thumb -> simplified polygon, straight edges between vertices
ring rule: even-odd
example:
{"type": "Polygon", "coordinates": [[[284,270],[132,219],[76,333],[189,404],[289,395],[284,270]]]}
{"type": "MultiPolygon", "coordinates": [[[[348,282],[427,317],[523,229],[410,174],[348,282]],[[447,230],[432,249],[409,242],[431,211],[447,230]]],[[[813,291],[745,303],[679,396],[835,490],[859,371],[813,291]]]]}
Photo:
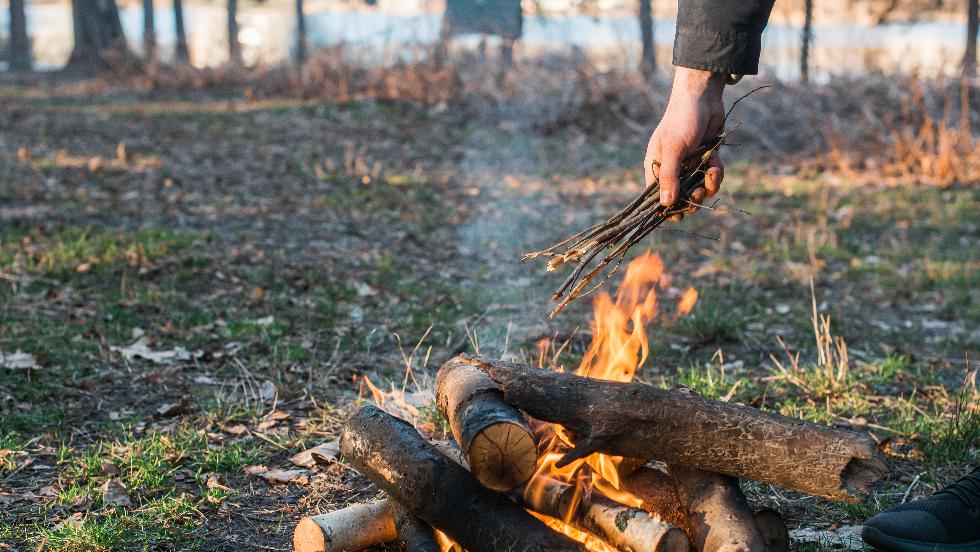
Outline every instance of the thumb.
{"type": "Polygon", "coordinates": [[[680,186],[679,175],[682,161],[677,153],[664,148],[664,157],[661,162],[659,173],[660,185],[660,201],[662,205],[667,206],[673,205],[678,200],[680,186]]]}

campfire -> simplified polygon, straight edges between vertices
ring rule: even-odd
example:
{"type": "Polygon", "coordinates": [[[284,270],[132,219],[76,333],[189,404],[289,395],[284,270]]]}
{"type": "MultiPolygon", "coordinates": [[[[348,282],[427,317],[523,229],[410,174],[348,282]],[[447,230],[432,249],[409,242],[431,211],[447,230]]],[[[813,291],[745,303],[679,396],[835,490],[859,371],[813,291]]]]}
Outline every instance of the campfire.
{"type": "MultiPolygon", "coordinates": [[[[740,487],[739,476],[827,498],[858,502],[867,499],[869,486],[886,471],[869,437],[726,402],[709,400],[688,389],[662,390],[632,380],[649,355],[646,326],[659,312],[657,290],[664,270],[659,256],[648,253],[631,262],[615,299],[604,293],[596,297],[592,341],[575,373],[543,369],[550,345],[547,341],[538,355],[538,367],[462,354],[440,367],[436,382],[437,405],[449,422],[454,441],[434,444],[418,433],[412,425],[373,406],[364,407],[346,422],[340,449],[346,461],[386,493],[386,498],[301,520],[293,538],[296,551],[353,551],[400,539],[409,550],[650,552],[659,551],[787,551],[789,536],[780,515],[772,510],[752,511],[740,487]]],[[[698,293],[690,288],[677,303],[682,314],[692,309],[698,293]]]]}

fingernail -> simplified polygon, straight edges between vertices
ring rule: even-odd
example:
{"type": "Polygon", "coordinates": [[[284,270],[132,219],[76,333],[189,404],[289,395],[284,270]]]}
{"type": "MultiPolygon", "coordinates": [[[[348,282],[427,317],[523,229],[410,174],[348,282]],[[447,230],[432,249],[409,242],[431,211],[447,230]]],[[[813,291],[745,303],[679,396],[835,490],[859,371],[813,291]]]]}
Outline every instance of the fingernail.
{"type": "Polygon", "coordinates": [[[661,197],[661,203],[665,205],[669,205],[673,204],[674,200],[674,195],[672,191],[664,191],[661,197]]]}

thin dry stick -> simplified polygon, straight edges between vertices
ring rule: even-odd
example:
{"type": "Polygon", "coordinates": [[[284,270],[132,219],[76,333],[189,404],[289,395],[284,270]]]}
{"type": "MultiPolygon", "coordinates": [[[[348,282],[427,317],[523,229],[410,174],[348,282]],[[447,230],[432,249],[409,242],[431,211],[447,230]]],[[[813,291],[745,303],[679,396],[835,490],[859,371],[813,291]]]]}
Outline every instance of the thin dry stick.
{"type": "MultiPolygon", "coordinates": [[[[554,271],[566,263],[574,262],[577,266],[552,295],[552,300],[559,302],[549,316],[554,317],[572,301],[589,295],[598,289],[616,273],[631,248],[674,215],[682,213],[693,206],[701,206],[692,201],[691,194],[703,184],[709,159],[724,145],[731,133],[742,124],[738,123],[730,129],[705,143],[683,163],[680,176],[681,184],[681,200],[671,207],[663,207],[659,201],[659,179],[640,193],[634,200],[607,220],[594,225],[541,251],[525,253],[522,257],[522,261],[540,257],[550,257],[546,270],[554,271]],[[610,265],[603,279],[589,288],[590,283],[610,265]],[[599,255],[605,251],[609,251],[603,256],[599,255]]],[[[737,104],[751,94],[769,86],[762,86],[751,91],[736,100],[729,109],[722,124],[722,128],[737,104]]]]}
{"type": "Polygon", "coordinates": [[[523,261],[539,257],[550,257],[547,268],[550,272],[566,263],[575,262],[577,266],[551,297],[560,304],[549,315],[554,317],[572,301],[589,295],[599,288],[618,270],[630,249],[637,243],[672,216],[684,211],[694,190],[702,185],[709,158],[717,151],[740,123],[703,146],[685,162],[680,176],[681,184],[681,200],[676,206],[664,207],[659,202],[659,181],[646,188],[624,208],[609,219],[540,251],[527,253],[522,256],[523,261]],[[589,288],[589,284],[611,264],[613,265],[600,282],[589,288]],[[605,250],[610,250],[603,256],[599,255],[605,250]]]}

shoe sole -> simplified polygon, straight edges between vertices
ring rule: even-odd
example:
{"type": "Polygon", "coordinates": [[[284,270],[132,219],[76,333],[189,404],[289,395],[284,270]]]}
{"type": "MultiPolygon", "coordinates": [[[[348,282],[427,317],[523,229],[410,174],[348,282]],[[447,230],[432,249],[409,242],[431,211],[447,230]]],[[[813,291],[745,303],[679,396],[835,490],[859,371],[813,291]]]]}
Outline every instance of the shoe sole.
{"type": "Polygon", "coordinates": [[[868,544],[880,550],[888,552],[957,552],[980,551],[980,540],[959,544],[926,543],[890,536],[873,527],[865,526],[862,532],[862,539],[868,544]]]}

